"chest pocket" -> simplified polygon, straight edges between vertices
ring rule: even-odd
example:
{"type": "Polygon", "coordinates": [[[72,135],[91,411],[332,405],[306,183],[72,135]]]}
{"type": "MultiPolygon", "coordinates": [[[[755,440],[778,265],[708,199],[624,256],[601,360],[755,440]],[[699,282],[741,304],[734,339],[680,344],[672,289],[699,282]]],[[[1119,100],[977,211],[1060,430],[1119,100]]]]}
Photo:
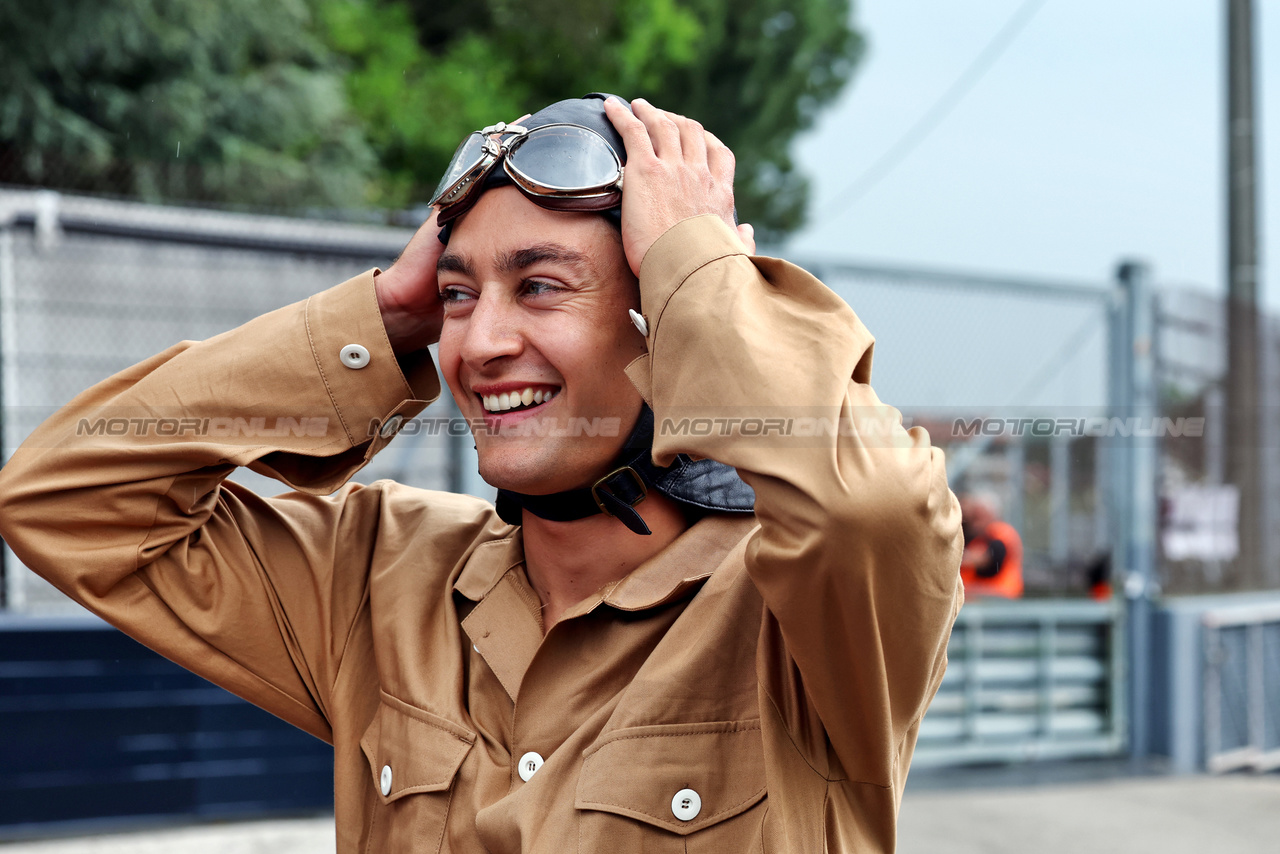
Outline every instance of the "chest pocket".
{"type": "Polygon", "coordinates": [[[761,852],[766,790],[762,739],[759,720],[718,723],[637,727],[613,732],[586,752],[574,805],[579,811],[579,851],[642,850],[649,852],[761,852]]]}
{"type": "Polygon", "coordinates": [[[448,720],[383,694],[379,711],[359,742],[369,764],[376,801],[364,851],[373,852],[406,851],[435,853],[440,850],[449,810],[455,776],[475,740],[475,734],[448,720]]]}

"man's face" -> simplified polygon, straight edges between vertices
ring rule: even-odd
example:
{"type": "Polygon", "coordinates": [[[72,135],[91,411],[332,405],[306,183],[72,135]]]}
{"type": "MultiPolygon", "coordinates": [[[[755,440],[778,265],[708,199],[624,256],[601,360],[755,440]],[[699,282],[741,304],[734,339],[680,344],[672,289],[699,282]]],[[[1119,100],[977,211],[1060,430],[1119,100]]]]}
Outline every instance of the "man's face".
{"type": "Polygon", "coordinates": [[[513,187],[490,189],[456,225],[439,266],[439,283],[446,312],[439,348],[441,369],[464,416],[474,425],[483,421],[486,429],[474,429],[482,477],[494,486],[532,494],[546,494],[588,485],[610,470],[639,414],[643,402],[623,372],[625,365],[645,351],[644,340],[629,320],[628,309],[640,307],[637,283],[627,264],[618,234],[600,215],[550,211],[534,205],[513,187]]]}

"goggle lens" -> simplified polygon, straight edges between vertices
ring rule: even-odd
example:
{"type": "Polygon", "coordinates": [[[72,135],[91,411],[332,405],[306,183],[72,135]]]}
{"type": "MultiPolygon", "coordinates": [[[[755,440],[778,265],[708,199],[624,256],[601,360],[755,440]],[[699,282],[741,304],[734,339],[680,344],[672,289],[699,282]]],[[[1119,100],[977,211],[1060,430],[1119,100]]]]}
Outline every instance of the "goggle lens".
{"type": "Polygon", "coordinates": [[[569,125],[553,125],[530,131],[507,156],[506,161],[509,170],[517,170],[525,179],[549,190],[572,192],[604,187],[613,184],[619,176],[619,161],[606,141],[596,133],[588,129],[569,125]]]}
{"type": "Polygon", "coordinates": [[[480,132],[473,132],[464,139],[457,149],[446,172],[434,191],[431,204],[435,204],[441,201],[441,197],[451,190],[456,183],[469,172],[476,168],[483,158],[485,150],[485,138],[480,132]]]}

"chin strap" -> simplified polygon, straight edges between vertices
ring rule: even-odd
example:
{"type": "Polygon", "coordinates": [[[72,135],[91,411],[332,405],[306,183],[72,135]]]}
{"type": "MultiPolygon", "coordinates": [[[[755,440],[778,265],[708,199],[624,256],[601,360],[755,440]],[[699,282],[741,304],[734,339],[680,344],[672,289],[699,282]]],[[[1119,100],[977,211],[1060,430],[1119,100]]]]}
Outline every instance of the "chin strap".
{"type": "Polygon", "coordinates": [[[591,486],[547,495],[530,495],[499,489],[496,506],[499,516],[510,524],[521,525],[521,508],[541,518],[553,521],[573,521],[601,513],[617,518],[633,532],[643,536],[652,533],[635,508],[647,495],[649,489],[664,470],[653,464],[648,448],[642,448],[619,467],[595,481],[591,486]]]}
{"type": "Polygon", "coordinates": [[[612,470],[589,486],[548,495],[530,495],[499,489],[495,508],[502,519],[512,525],[522,524],[522,509],[550,521],[573,521],[602,513],[616,518],[635,534],[648,535],[651,531],[635,508],[653,490],[678,502],[685,511],[700,514],[707,512],[752,513],[754,506],[754,493],[733,468],[709,459],[693,460],[678,454],[672,465],[663,468],[653,463],[651,452],[654,434],[654,415],[646,404],[612,470]]]}

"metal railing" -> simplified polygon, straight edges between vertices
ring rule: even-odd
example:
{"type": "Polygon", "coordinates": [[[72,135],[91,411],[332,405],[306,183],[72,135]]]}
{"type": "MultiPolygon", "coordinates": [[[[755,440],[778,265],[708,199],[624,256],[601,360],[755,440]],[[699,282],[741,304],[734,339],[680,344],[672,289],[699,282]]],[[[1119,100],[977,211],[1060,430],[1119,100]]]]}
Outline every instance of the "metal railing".
{"type": "Polygon", "coordinates": [[[1264,771],[1280,768],[1280,603],[1266,603],[1207,611],[1202,618],[1204,645],[1204,743],[1207,770],[1216,773],[1245,769],[1264,771]]]}
{"type": "Polygon", "coordinates": [[[921,727],[914,763],[920,767],[989,761],[1013,761],[1116,754],[1125,745],[1118,609],[1110,603],[1047,600],[1041,601],[968,603],[962,610],[949,645],[949,669],[921,727]]]}

